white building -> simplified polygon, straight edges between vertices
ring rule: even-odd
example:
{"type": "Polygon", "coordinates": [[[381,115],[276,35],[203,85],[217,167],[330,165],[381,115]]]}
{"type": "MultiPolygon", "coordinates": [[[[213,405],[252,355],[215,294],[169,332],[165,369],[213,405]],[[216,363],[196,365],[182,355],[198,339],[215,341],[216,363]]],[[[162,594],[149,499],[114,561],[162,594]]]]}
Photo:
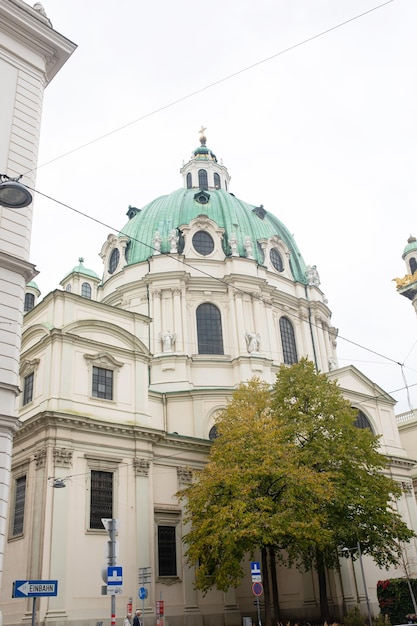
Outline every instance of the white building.
{"type": "MultiPolygon", "coordinates": [[[[45,88],[62,66],[75,48],[73,44],[53,30],[39,2],[33,8],[20,0],[0,0],[0,174],[12,178],[24,175],[21,181],[30,187],[34,186],[37,160],[43,93],[45,88]]],[[[8,506],[10,479],[10,470],[13,436],[19,425],[15,411],[16,398],[19,393],[19,360],[21,328],[24,304],[25,286],[36,274],[34,267],[29,261],[32,215],[32,206],[16,210],[0,205],[0,588],[2,584],[4,546],[8,535],[6,515],[8,506]]]]}
{"type": "MultiPolygon", "coordinates": [[[[102,279],[83,266],[83,260],[60,281],[63,289],[52,292],[25,314],[20,369],[22,393],[17,407],[22,426],[15,436],[12,469],[13,483],[6,552],[5,582],[1,598],[6,624],[19,624],[30,616],[30,601],[10,598],[13,580],[59,580],[59,595],[39,601],[39,621],[58,626],[67,623],[86,626],[109,618],[110,602],[101,592],[107,537],[100,518],[118,518],[119,564],[123,566],[123,593],[117,597],[117,618],[123,617],[130,596],[138,607],[138,569],[151,567],[149,595],[144,604],[146,623],[155,623],[155,601],[164,600],[167,623],[178,626],[238,625],[243,616],[256,616],[249,575],[238,589],[201,595],[193,586],[194,573],[184,564],[182,512],[175,493],[191,480],[191,469],[203,466],[214,432],[215,419],[239,383],[256,375],[273,384],[278,366],[306,356],[333,380],[338,380],[346,396],[358,410],[358,425],[381,435],[381,451],[388,456],[391,475],[405,487],[398,507],[409,525],[417,530],[417,512],[410,473],[413,464],[400,443],[391,397],[352,366],[337,369],[336,336],[316,267],[306,265],[291,234],[278,218],[262,206],[251,206],[230,193],[229,171],[216,160],[203,135],[189,162],[182,167],[183,187],[138,209],[129,206],[128,221],[120,233],[107,236],[100,253],[104,266],[102,279]]],[[[318,594],[316,574],[277,569],[282,618],[318,619],[318,594]]],[[[365,592],[358,562],[344,562],[341,573],[328,573],[331,604],[336,614],[360,602],[365,614],[365,592]]],[[[367,591],[376,614],[376,580],[403,573],[381,571],[365,558],[367,591]]],[[[409,545],[409,557],[416,557],[416,545],[409,545]]],[[[37,297],[33,284],[27,292],[37,297]]]]}

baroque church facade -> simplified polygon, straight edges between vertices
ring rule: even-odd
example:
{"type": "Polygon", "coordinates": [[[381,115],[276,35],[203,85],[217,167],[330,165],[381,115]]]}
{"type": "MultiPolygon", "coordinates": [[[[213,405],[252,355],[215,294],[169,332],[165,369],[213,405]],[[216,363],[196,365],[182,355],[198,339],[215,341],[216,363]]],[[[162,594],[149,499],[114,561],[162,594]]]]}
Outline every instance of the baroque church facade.
{"type": "MultiPolygon", "coordinates": [[[[85,267],[82,259],[61,281],[61,287],[38,302],[39,291],[34,283],[27,285],[20,365],[20,395],[17,412],[22,425],[15,435],[4,581],[1,599],[5,624],[19,624],[30,616],[30,599],[10,598],[13,580],[59,580],[58,596],[39,599],[39,621],[53,625],[91,626],[108,619],[110,602],[102,591],[108,537],[100,519],[117,518],[118,563],[123,567],[123,592],[117,596],[117,617],[120,621],[130,600],[141,609],[139,572],[149,567],[148,597],[143,602],[145,623],[156,623],[156,601],[164,601],[166,623],[173,626],[241,625],[243,616],[256,618],[249,566],[241,586],[226,593],[213,590],[204,596],[194,588],[194,570],[185,564],[183,514],[176,493],[192,480],[192,470],[202,468],[214,437],[216,416],[224,409],[238,383],[257,376],[273,385],[278,367],[307,357],[339,384],[345,396],[358,411],[357,427],[368,427],[381,437],[381,451],[386,455],[390,473],[404,488],[397,505],[408,525],[417,530],[417,511],[411,475],[414,464],[402,446],[394,414],[394,400],[353,366],[337,367],[336,332],[316,267],[306,265],[291,233],[273,213],[240,200],[231,192],[229,172],[209,148],[202,129],[200,143],[182,169],[183,187],[140,208],[129,207],[128,220],[119,233],[109,234],[100,251],[104,271],[101,277],[85,267]]],[[[403,575],[402,571],[381,571],[366,557],[364,577],[357,562],[343,560],[340,572],[328,572],[330,602],[336,615],[360,603],[365,615],[367,597],[377,615],[376,584],[379,579],[403,575]]],[[[277,567],[282,618],[317,619],[320,613],[316,574],[277,567]]],[[[417,556],[415,543],[407,547],[409,561],[417,556]]]]}

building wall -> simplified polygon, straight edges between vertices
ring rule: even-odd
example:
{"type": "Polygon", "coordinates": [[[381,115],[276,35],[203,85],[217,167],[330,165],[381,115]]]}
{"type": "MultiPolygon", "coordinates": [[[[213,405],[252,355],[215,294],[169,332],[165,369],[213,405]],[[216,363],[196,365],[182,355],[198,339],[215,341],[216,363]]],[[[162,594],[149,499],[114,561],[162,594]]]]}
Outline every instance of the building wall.
{"type": "MultiPolygon", "coordinates": [[[[52,29],[48,20],[20,0],[0,0],[0,108],[1,112],[0,133],[0,173],[12,177],[23,175],[22,182],[33,188],[35,181],[35,170],[37,161],[43,93],[46,86],[76,47],[52,29]]],[[[32,218],[32,206],[19,210],[13,210],[0,206],[0,428],[0,588],[2,581],[4,547],[7,531],[7,511],[9,495],[12,438],[18,426],[15,410],[15,400],[19,390],[18,376],[21,328],[25,285],[37,274],[29,260],[29,254],[32,218]]]]}

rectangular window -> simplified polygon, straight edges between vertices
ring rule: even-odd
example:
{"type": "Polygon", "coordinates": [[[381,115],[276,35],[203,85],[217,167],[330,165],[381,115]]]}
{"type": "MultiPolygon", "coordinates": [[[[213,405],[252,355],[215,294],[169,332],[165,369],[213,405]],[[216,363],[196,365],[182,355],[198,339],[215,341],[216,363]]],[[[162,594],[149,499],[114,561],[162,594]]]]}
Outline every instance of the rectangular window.
{"type": "Polygon", "coordinates": [[[12,536],[15,536],[23,534],[24,522],[25,501],[26,491],[26,476],[22,476],[17,478],[15,482],[14,507],[12,527],[12,536]]]}
{"type": "Polygon", "coordinates": [[[90,503],[90,529],[104,529],[100,518],[113,518],[113,473],[103,471],[91,470],[90,503]]]}
{"type": "Polygon", "coordinates": [[[25,405],[32,401],[33,399],[34,378],[34,374],[33,372],[24,378],[23,401],[23,405],[25,405]]]}
{"type": "Polygon", "coordinates": [[[177,566],[176,543],[176,525],[165,526],[163,525],[158,525],[158,572],[159,576],[177,576],[177,566]]]}
{"type": "Polygon", "coordinates": [[[111,400],[113,399],[113,371],[111,370],[93,366],[92,389],[92,395],[95,397],[111,400]]]}

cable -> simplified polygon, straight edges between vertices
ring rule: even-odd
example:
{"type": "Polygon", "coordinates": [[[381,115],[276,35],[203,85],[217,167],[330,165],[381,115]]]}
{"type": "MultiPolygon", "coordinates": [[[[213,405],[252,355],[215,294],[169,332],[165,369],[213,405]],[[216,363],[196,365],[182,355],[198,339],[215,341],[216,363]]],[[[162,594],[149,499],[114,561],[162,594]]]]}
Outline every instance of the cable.
{"type": "MultiPolygon", "coordinates": [[[[225,280],[214,276],[203,270],[194,266],[188,262],[170,253],[165,253],[164,256],[168,257],[175,261],[184,265],[195,271],[199,272],[205,276],[239,292],[256,300],[263,301],[262,297],[246,291],[239,287],[232,285],[225,280]]],[[[117,231],[118,229],[71,206],[37,190],[28,186],[27,188],[32,191],[92,221],[111,230],[117,231]]],[[[354,341],[338,335],[338,339],[340,339],[378,356],[403,368],[404,364],[354,341]]],[[[136,238],[129,235],[130,238],[153,251],[157,251],[154,247],[136,238]]],[[[277,304],[271,305],[277,310],[281,310],[277,304]]],[[[294,315],[299,321],[303,321],[300,316],[294,315]]],[[[320,327],[312,322],[313,326],[319,329],[320,327]]],[[[125,234],[122,229],[118,235],[125,234]]]]}
{"type": "Polygon", "coordinates": [[[315,40],[367,15],[395,1],[393,0],[387,0],[387,1],[355,16],[337,24],[323,31],[285,48],[270,56],[260,60],[237,71],[189,93],[135,119],[115,129],[81,145],[30,170],[26,171],[24,175],[26,175],[61,159],[115,134],[135,124],[191,98],[244,73],[315,40]]]}

